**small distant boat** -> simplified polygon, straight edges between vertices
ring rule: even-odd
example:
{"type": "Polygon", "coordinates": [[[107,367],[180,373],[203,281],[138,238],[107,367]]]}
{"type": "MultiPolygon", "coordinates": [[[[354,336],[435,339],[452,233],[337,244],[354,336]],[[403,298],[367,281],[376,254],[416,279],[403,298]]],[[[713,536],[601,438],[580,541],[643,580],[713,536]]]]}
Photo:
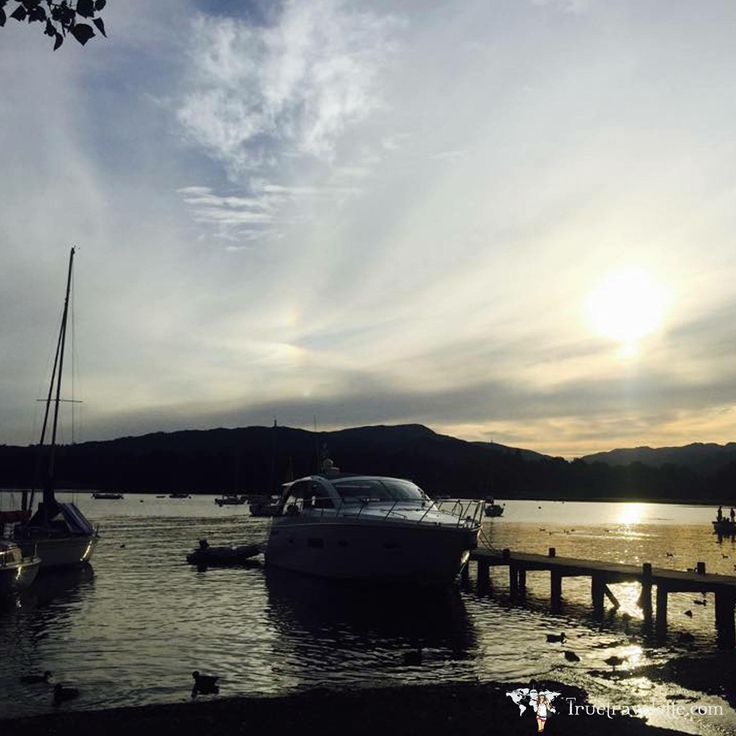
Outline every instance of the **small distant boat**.
{"type": "Polygon", "coordinates": [[[94,492],[92,494],[92,498],[98,500],[124,500],[124,495],[120,493],[94,492]]]}
{"type": "Polygon", "coordinates": [[[273,517],[281,514],[282,507],[279,499],[274,500],[271,496],[259,496],[251,499],[249,503],[249,511],[252,516],[261,517],[273,517]]]}
{"type": "Polygon", "coordinates": [[[247,500],[247,496],[243,495],[223,495],[222,497],[216,498],[214,502],[220,507],[228,505],[241,505],[245,504],[247,500]]]}
{"type": "Polygon", "coordinates": [[[167,498],[174,499],[187,499],[191,498],[191,495],[187,493],[170,493],[167,498]]]}
{"type": "Polygon", "coordinates": [[[720,519],[712,522],[714,530],[714,533],[720,536],[727,536],[736,537],[736,523],[728,519],[720,519]]]}
{"type": "Polygon", "coordinates": [[[497,504],[493,498],[486,498],[484,512],[486,517],[496,518],[502,516],[505,509],[505,505],[497,504]]]}
{"type": "Polygon", "coordinates": [[[11,596],[28,588],[36,578],[41,564],[41,559],[36,554],[24,558],[20,546],[8,540],[0,540],[0,598],[11,596]]]}
{"type": "Polygon", "coordinates": [[[223,546],[211,547],[205,539],[199,541],[199,547],[185,557],[188,563],[200,567],[223,567],[243,565],[262,552],[262,547],[258,544],[235,546],[223,546]]]}

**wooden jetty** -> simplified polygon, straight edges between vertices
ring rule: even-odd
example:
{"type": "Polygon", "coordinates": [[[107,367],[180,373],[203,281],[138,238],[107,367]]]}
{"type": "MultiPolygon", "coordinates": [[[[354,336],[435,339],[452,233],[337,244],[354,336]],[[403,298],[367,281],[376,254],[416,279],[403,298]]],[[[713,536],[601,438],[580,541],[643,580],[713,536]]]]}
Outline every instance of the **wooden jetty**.
{"type": "MultiPolygon", "coordinates": [[[[616,609],[620,605],[608,586],[613,583],[638,582],[642,586],[639,604],[643,611],[645,626],[650,627],[654,624],[658,632],[665,632],[667,625],[667,603],[669,593],[684,592],[714,593],[715,597],[715,619],[720,645],[727,648],[736,647],[736,628],[734,618],[736,606],[736,576],[706,574],[705,563],[699,561],[695,571],[680,571],[653,567],[648,562],[640,566],[573,558],[557,557],[555,548],[550,548],[547,555],[512,552],[508,549],[498,550],[480,548],[473,551],[469,558],[477,563],[477,587],[479,594],[490,593],[489,569],[493,566],[507,566],[509,570],[509,585],[512,598],[524,597],[527,571],[546,571],[550,573],[551,606],[553,610],[560,610],[562,597],[562,579],[566,577],[589,577],[591,581],[591,594],[594,613],[600,616],[604,613],[605,598],[609,599],[616,609]],[[656,614],[652,609],[652,587],[656,587],[656,614]]],[[[469,572],[467,564],[463,570],[463,581],[469,584],[469,572]]]]}

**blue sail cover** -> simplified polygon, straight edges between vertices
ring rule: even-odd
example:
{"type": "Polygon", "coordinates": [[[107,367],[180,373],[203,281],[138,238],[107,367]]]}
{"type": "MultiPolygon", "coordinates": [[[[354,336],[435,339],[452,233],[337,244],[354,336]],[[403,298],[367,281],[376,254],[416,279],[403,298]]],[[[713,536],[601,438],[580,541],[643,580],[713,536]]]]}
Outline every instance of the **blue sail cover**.
{"type": "Polygon", "coordinates": [[[58,505],[71,533],[75,534],[92,535],[95,531],[90,523],[74,503],[62,503],[58,505]]]}

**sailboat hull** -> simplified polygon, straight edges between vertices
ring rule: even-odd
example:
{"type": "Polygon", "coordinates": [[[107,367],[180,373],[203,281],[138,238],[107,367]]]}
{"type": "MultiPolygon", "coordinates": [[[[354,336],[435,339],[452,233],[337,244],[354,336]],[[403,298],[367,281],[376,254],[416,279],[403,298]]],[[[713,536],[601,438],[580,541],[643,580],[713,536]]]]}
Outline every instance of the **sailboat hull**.
{"type": "Polygon", "coordinates": [[[58,568],[73,567],[89,562],[92,556],[98,540],[96,536],[76,535],[65,537],[42,537],[17,540],[24,555],[36,555],[41,558],[41,570],[58,568]]]}

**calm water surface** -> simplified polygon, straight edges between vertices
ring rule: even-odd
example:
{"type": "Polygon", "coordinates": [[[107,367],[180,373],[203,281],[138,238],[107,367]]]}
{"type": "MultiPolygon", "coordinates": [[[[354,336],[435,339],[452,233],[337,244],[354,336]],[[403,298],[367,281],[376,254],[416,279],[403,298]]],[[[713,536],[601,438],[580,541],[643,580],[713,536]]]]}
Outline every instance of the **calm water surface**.
{"type": "MultiPolygon", "coordinates": [[[[702,735],[736,733],[736,714],[720,700],[635,676],[638,667],[683,655],[715,653],[714,602],[694,606],[694,594],[670,595],[670,629],[666,641],[654,643],[642,634],[637,585],[612,586],[623,607],[602,622],[591,617],[589,579],[564,579],[564,613],[555,616],[548,612],[549,576],[530,572],[526,605],[514,605],[508,600],[507,575],[502,567],[493,572],[493,596],[488,598],[455,589],[420,593],[355,589],[297,575],[265,570],[258,562],[248,568],[198,571],[186,564],[184,557],[204,535],[213,544],[265,541],[271,521],[249,517],[246,507],[216,507],[211,495],[182,500],[127,494],[124,501],[96,501],[85,494],[75,497],[79,506],[100,528],[101,538],[91,568],[43,576],[17,604],[0,609],[0,717],[50,711],[50,689],[19,685],[20,675],[50,669],[57,680],[80,687],[82,698],[67,706],[82,709],[189,700],[192,669],[220,675],[223,695],[284,693],[321,686],[341,688],[415,682],[470,681],[524,681],[537,676],[585,687],[594,703],[627,705],[666,704],[668,695],[685,695],[699,702],[725,705],[725,717],[671,717],[660,713],[650,722],[702,735]],[[626,657],[631,678],[613,678],[604,661],[613,654],[626,657]],[[420,646],[424,652],[421,666],[405,665],[404,654],[420,646]],[[567,645],[547,644],[545,633],[567,633],[567,645]],[[678,634],[687,630],[697,638],[691,645],[678,644],[678,634]],[[562,650],[573,649],[582,661],[569,664],[562,650]]],[[[559,555],[686,569],[704,560],[709,571],[736,575],[736,546],[729,541],[719,544],[709,528],[714,509],[681,505],[508,501],[504,517],[484,522],[482,545],[544,554],[553,545],[559,555]]],[[[19,500],[0,493],[0,508],[11,508],[19,500]]]]}

